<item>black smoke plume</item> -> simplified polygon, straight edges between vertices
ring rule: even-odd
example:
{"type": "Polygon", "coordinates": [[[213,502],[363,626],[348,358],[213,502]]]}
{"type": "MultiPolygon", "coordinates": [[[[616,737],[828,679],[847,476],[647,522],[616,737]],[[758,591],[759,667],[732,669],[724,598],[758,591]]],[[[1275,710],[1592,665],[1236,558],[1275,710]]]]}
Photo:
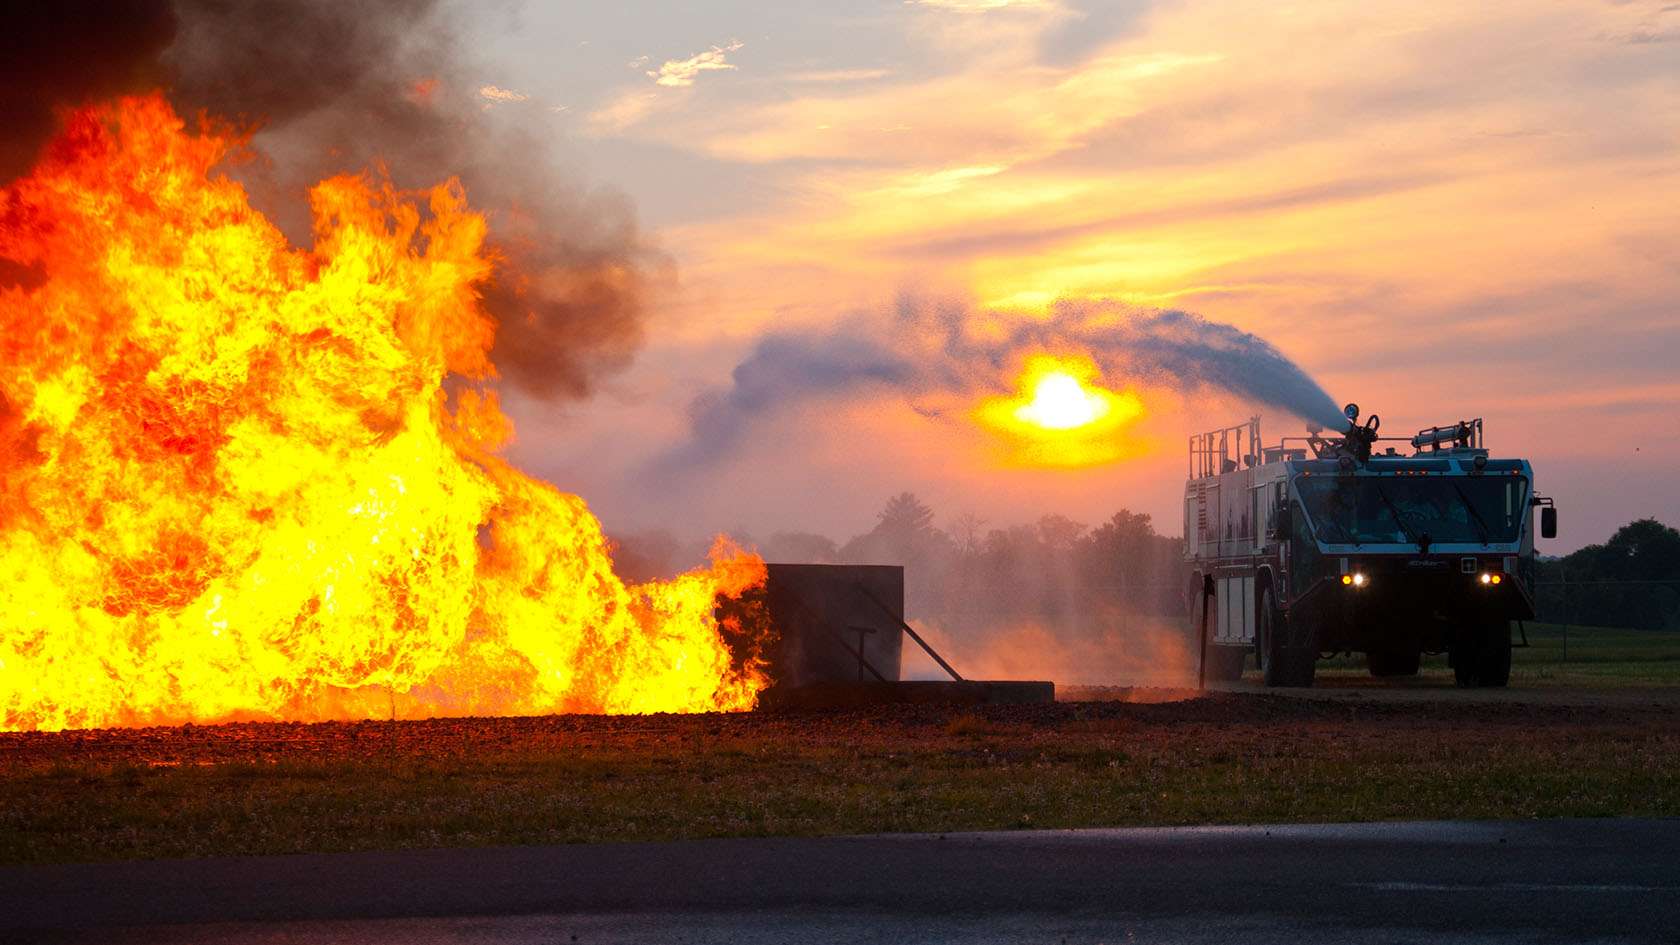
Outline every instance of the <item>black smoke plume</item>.
{"type": "Polygon", "coordinates": [[[494,360],[507,382],[538,397],[586,397],[602,376],[626,365],[641,339],[645,293],[666,263],[642,239],[627,200],[586,190],[556,172],[552,154],[527,124],[543,115],[536,103],[490,102],[477,91],[494,82],[476,72],[456,44],[457,25],[434,0],[108,0],[71,2],[9,4],[1,14],[0,113],[6,132],[0,147],[0,182],[26,172],[65,110],[116,95],[161,88],[189,122],[201,113],[259,129],[251,143],[261,158],[226,169],[245,184],[256,204],[300,245],[309,242],[306,188],[329,174],[380,169],[399,187],[414,189],[459,176],[474,207],[488,212],[499,265],[494,282],[481,288],[485,304],[499,324],[494,360]]]}
{"type": "Polygon", "coordinates": [[[1109,384],[1139,383],[1189,393],[1220,391],[1257,406],[1279,410],[1318,426],[1337,428],[1346,425],[1335,402],[1310,376],[1266,340],[1237,328],[1178,310],[1144,310],[1108,300],[1062,300],[1043,318],[973,311],[962,305],[905,298],[890,314],[849,318],[842,332],[814,337],[783,332],[763,338],[733,372],[730,386],[703,394],[691,406],[691,439],[659,462],[664,472],[725,455],[760,416],[770,411],[827,395],[872,388],[898,393],[923,414],[938,415],[952,396],[970,404],[973,397],[1011,393],[1023,357],[1036,353],[1089,356],[1109,384]]]}
{"type": "Polygon", "coordinates": [[[176,35],[176,20],[170,5],[152,0],[110,0],[100,3],[15,2],[7,4],[0,16],[0,185],[28,171],[57,128],[59,108],[155,87],[162,78],[158,57],[176,35]]]}

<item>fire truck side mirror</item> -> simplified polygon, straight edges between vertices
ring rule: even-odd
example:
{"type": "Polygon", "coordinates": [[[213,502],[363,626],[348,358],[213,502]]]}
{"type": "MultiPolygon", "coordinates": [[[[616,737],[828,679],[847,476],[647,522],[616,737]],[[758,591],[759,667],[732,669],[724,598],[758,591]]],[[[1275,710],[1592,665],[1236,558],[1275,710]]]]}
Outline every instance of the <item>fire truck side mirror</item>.
{"type": "Polygon", "coordinates": [[[1551,539],[1557,537],[1557,512],[1555,507],[1547,506],[1541,508],[1541,537],[1551,539]]]}

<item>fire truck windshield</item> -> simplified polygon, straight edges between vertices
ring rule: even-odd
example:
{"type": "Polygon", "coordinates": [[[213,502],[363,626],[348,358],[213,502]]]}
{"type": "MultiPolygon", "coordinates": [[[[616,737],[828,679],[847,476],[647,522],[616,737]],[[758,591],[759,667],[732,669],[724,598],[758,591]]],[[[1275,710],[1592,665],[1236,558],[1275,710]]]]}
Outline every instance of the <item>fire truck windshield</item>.
{"type": "Polygon", "coordinates": [[[1304,476],[1295,480],[1304,510],[1320,540],[1340,544],[1395,543],[1414,544],[1425,538],[1431,543],[1506,543],[1516,541],[1527,506],[1527,480],[1516,476],[1453,476],[1405,477],[1383,476],[1304,476]]]}

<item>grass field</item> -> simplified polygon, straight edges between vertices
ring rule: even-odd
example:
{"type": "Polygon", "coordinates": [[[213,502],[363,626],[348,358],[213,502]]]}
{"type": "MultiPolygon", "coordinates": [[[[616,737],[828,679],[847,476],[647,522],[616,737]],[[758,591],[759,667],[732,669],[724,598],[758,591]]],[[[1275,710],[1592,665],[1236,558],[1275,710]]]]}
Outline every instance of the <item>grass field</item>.
{"type": "MultiPolygon", "coordinates": [[[[1577,686],[1615,688],[1641,686],[1680,686],[1680,632],[1638,630],[1528,623],[1525,630],[1529,647],[1521,647],[1522,636],[1513,629],[1514,650],[1511,686],[1577,686]]],[[[1367,676],[1364,657],[1354,656],[1320,662],[1319,675],[1328,681],[1367,676]]],[[[1444,655],[1424,657],[1420,677],[1450,685],[1452,674],[1444,655]]]]}
{"type": "Polygon", "coordinates": [[[1096,702],[972,709],[904,705],[834,714],[577,717],[215,726],[0,736],[0,862],[35,862],[469,845],[665,839],[723,836],[1203,823],[1638,815],[1680,816],[1680,701],[1545,709],[1517,704],[1337,703],[1264,695],[1223,693],[1169,703],[1096,702]]]}
{"type": "MultiPolygon", "coordinates": [[[[839,713],[490,719],[304,724],[273,723],[87,732],[0,734],[0,863],[497,844],[670,839],[723,836],[1208,823],[1582,816],[1680,816],[1680,698],[1594,698],[1592,689],[1647,690],[1680,684],[1680,634],[1570,627],[1566,660],[1563,627],[1529,625],[1529,647],[1515,650],[1511,701],[1320,701],[1250,693],[1192,694],[1098,689],[1086,697],[1144,696],[1164,702],[1101,701],[976,709],[899,705],[839,713]],[[1522,704],[1522,688],[1575,687],[1587,698],[1566,706],[1522,704]]],[[[1372,681],[1358,657],[1321,663],[1320,678],[1327,686],[1452,688],[1444,657],[1429,658],[1419,679],[1372,681]]]]}

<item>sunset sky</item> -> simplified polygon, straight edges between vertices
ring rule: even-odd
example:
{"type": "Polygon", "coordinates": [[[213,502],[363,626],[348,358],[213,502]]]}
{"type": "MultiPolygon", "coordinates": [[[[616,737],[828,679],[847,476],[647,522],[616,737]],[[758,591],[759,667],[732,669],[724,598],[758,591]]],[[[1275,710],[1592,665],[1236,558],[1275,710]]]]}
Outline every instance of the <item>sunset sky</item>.
{"type": "MultiPolygon", "coordinates": [[[[855,386],[765,410],[731,450],[675,470],[658,462],[687,441],[690,403],[721,387],[765,335],[865,332],[905,298],[960,307],[978,319],[1038,319],[1055,299],[1112,299],[1143,308],[1178,308],[1264,336],[1342,400],[1382,414],[1387,433],[1483,415],[1494,452],[1533,459],[1538,489],[1558,499],[1564,534],[1540,551],[1560,554],[1646,515],[1680,525],[1680,3],[1079,3],[1069,0],[821,3],[531,4],[492,13],[458,7],[486,109],[545,138],[607,206],[622,199],[667,262],[641,354],[594,399],[564,405],[514,400],[518,463],[587,498],[614,532],[819,530],[841,539],[866,528],[888,494],[910,488],[948,521],[969,512],[1001,527],[1054,511],[1093,524],[1122,506],[1153,514],[1162,533],[1179,534],[1186,435],[1243,419],[1254,408],[1210,392],[1186,397],[1135,378],[1099,377],[1102,387],[1140,396],[1144,412],[1113,433],[1125,446],[1101,462],[1069,468],[1024,461],[970,413],[918,403],[889,386],[855,386]]],[[[1300,432],[1299,421],[1268,412],[1267,436],[1300,432]]]]}

